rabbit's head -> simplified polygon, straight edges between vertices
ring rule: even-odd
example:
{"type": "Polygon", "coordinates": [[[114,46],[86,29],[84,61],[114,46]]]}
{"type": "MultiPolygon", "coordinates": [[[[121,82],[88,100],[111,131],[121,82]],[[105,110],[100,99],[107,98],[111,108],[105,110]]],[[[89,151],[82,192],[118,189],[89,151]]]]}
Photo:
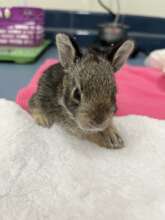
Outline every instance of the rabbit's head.
{"type": "Polygon", "coordinates": [[[134,47],[134,43],[129,40],[125,41],[118,49],[114,55],[109,60],[108,56],[104,56],[89,50],[86,54],[82,55],[80,54],[79,50],[73,41],[68,35],[64,34],[56,34],[56,41],[59,57],[60,62],[64,69],[65,73],[63,83],[63,94],[62,98],[60,102],[66,110],[69,116],[75,121],[79,128],[87,132],[89,131],[94,132],[104,130],[109,124],[113,114],[116,109],[116,87],[115,82],[114,75],[121,67],[127,60],[134,47]]]}

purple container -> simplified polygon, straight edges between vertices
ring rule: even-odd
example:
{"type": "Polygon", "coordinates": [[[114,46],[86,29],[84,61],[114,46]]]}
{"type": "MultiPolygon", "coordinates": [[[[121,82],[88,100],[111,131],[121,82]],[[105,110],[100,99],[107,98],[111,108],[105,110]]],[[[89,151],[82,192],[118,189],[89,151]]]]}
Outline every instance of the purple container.
{"type": "Polygon", "coordinates": [[[0,6],[0,45],[7,46],[18,46],[25,47],[29,46],[33,47],[38,46],[42,43],[44,36],[44,12],[42,9],[36,8],[19,7],[7,8],[1,8],[0,6]]]}

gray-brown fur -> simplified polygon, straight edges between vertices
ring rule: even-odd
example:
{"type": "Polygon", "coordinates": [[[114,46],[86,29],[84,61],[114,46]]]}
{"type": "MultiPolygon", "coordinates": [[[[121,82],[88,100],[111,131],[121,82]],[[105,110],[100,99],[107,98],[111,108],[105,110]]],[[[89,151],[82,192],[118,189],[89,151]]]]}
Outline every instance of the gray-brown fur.
{"type": "Polygon", "coordinates": [[[101,146],[109,148],[119,148],[123,147],[123,142],[113,124],[113,116],[116,109],[116,86],[114,76],[114,72],[120,68],[125,62],[132,51],[133,47],[132,41],[125,42],[116,52],[113,59],[108,60],[108,56],[90,51],[82,56],[74,45],[72,40],[65,34],[59,34],[56,36],[56,40],[59,56],[60,64],[57,64],[51,67],[44,73],[39,82],[37,93],[30,100],[29,105],[31,114],[38,124],[49,127],[56,123],[62,125],[65,129],[78,137],[87,139],[101,146]]]}

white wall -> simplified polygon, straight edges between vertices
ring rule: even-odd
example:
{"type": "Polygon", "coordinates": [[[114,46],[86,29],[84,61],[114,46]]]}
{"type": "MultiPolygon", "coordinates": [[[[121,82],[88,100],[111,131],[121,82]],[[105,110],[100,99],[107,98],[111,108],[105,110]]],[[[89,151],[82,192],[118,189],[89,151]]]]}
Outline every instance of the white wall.
{"type": "MultiPolygon", "coordinates": [[[[73,10],[94,11],[104,11],[99,5],[96,0],[21,0],[0,0],[0,6],[13,6],[27,4],[29,5],[43,7],[49,9],[58,9],[73,10]]],[[[120,0],[122,13],[130,14],[143,15],[150,16],[165,17],[165,0],[120,0]]],[[[116,7],[115,0],[103,0],[105,3],[111,5],[114,10],[116,10],[116,7]]]]}

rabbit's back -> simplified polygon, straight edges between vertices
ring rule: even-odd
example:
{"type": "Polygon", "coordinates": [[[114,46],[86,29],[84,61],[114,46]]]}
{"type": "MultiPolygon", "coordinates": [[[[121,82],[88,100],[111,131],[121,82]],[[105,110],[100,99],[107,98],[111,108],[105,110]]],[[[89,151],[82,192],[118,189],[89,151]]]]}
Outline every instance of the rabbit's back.
{"type": "Polygon", "coordinates": [[[30,110],[31,111],[36,108],[42,110],[40,111],[45,113],[43,114],[49,115],[50,120],[53,122],[56,118],[60,120],[61,117],[63,117],[63,109],[61,105],[59,105],[59,101],[62,95],[62,86],[64,75],[65,74],[63,68],[60,64],[56,64],[47,69],[46,71],[39,80],[37,92],[33,95],[29,102],[29,106],[30,110]]]}

